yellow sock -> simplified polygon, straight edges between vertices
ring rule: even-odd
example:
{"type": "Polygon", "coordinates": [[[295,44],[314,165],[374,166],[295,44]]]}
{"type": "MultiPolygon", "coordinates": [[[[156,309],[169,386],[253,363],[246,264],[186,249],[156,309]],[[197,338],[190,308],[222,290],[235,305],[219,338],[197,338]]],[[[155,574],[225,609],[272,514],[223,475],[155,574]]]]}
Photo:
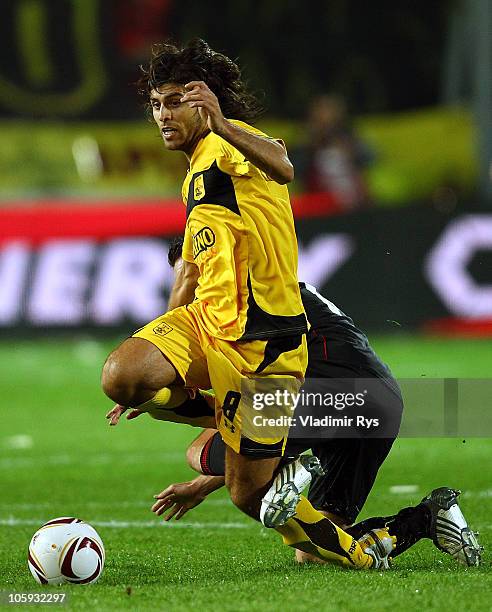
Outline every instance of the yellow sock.
{"type": "Polygon", "coordinates": [[[321,559],[347,567],[362,569],[371,567],[373,563],[372,557],[366,554],[356,540],[337,526],[313,507],[306,497],[302,496],[296,508],[296,514],[284,525],[275,529],[282,535],[284,544],[312,554],[321,559]]]}
{"type": "Polygon", "coordinates": [[[168,387],[164,387],[157,392],[152,399],[136,407],[140,410],[148,412],[153,416],[159,411],[166,410],[171,410],[181,405],[190,397],[187,391],[183,387],[177,386],[172,386],[168,387]]]}

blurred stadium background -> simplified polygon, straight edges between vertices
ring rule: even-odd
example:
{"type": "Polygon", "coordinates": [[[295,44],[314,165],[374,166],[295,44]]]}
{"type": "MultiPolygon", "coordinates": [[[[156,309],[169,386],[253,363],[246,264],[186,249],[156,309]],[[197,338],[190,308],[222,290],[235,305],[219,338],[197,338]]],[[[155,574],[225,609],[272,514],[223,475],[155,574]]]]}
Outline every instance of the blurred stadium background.
{"type": "Polygon", "coordinates": [[[490,76],[492,53],[488,28],[481,27],[491,10],[488,2],[439,1],[408,7],[385,5],[381,13],[347,0],[323,3],[320,11],[299,11],[298,3],[246,2],[217,3],[215,12],[206,4],[157,0],[131,1],[6,0],[2,5],[1,33],[5,43],[0,62],[0,219],[1,329],[8,332],[51,328],[131,329],[164,310],[171,277],[164,264],[167,238],[183,229],[184,211],[178,200],[186,160],[164,151],[158,135],[147,122],[133,85],[152,42],[170,38],[183,41],[200,34],[215,48],[240,59],[253,90],[263,92],[267,111],[259,126],[285,140],[298,171],[292,190],[301,246],[300,277],[318,286],[351,313],[362,327],[384,332],[433,330],[484,335],[492,329],[492,295],[489,270],[492,235],[490,163],[492,159],[492,88],[490,76]]]}
{"type": "MultiPolygon", "coordinates": [[[[285,141],[297,169],[292,191],[300,248],[299,274],[353,317],[398,376],[412,378],[489,378],[492,361],[492,10],[491,0],[448,0],[365,3],[354,0],[320,2],[149,0],[5,0],[1,3],[0,108],[0,457],[5,494],[0,509],[7,554],[2,559],[6,584],[28,586],[11,565],[24,562],[10,535],[15,528],[23,545],[37,523],[57,515],[84,512],[88,520],[141,518],[142,507],[130,505],[143,494],[153,494],[175,479],[191,478],[180,457],[192,433],[170,426],[171,436],[156,438],[155,424],[138,422],[109,438],[102,415],[109,405],[98,388],[99,371],[107,351],[126,334],[165,310],[172,278],[167,262],[168,241],[184,229],[184,209],[179,200],[185,159],[165,152],[158,134],[148,122],[132,85],[152,43],[170,38],[181,42],[197,36],[240,62],[252,88],[263,93],[267,111],[258,126],[285,141]],[[162,457],[169,467],[149,476],[148,467],[162,457]]],[[[451,468],[458,485],[471,491],[468,500],[485,530],[490,519],[490,481],[475,466],[490,459],[490,439],[448,440],[432,448],[424,441],[401,439],[368,509],[382,513],[381,503],[396,503],[388,493],[392,485],[412,485],[417,496],[428,486],[438,486],[451,468]],[[418,453],[421,469],[404,473],[402,467],[418,453]]],[[[475,422],[474,435],[492,436],[492,427],[475,422]]],[[[113,570],[129,572],[121,556],[113,570]]],[[[227,519],[240,522],[243,518],[228,508],[227,519]]],[[[482,394],[482,407],[490,408],[490,394],[482,394]]],[[[125,544],[123,539],[110,547],[115,555],[125,544]]],[[[116,588],[126,579],[107,579],[116,588]]]]}

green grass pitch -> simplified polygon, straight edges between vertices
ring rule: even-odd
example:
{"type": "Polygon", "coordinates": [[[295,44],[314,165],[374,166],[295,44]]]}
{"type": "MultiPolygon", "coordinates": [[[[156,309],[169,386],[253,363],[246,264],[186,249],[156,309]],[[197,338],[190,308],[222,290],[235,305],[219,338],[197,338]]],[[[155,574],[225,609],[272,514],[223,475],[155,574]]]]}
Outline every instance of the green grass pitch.
{"type": "MultiPolygon", "coordinates": [[[[391,571],[385,573],[348,571],[334,567],[296,566],[292,551],[281,544],[278,536],[245,517],[229,503],[225,491],[219,491],[177,523],[165,525],[150,512],[153,495],[172,482],[191,479],[194,475],[184,462],[184,449],[195,433],[191,428],[159,423],[146,417],[109,429],[103,415],[112,406],[99,390],[99,370],[111,343],[85,339],[64,340],[3,341],[0,345],[0,591],[39,591],[26,566],[26,548],[34,530],[45,521],[60,515],[76,515],[95,525],[103,539],[107,553],[106,569],[97,585],[62,587],[69,595],[68,609],[188,610],[192,609],[280,611],[289,610],[479,610],[491,610],[492,484],[490,478],[492,443],[491,439],[399,439],[383,468],[361,517],[392,512],[417,500],[435,486],[448,485],[463,489],[462,506],[473,528],[479,530],[486,549],[482,568],[464,569],[435,549],[429,541],[422,542],[396,560],[391,571]],[[396,494],[389,491],[393,485],[415,485],[416,494],[396,494]]],[[[490,377],[492,362],[491,341],[429,340],[404,336],[374,338],[374,345],[399,377],[490,377]]]]}

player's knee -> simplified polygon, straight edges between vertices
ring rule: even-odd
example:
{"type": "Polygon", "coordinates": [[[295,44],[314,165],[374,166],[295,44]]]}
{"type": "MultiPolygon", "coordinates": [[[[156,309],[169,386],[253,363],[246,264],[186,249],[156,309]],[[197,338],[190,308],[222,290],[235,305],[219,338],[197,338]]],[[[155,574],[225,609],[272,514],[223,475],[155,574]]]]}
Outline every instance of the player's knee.
{"type": "Polygon", "coordinates": [[[249,483],[241,481],[229,484],[230,499],[236,507],[246,514],[258,520],[259,518],[259,513],[261,502],[261,496],[257,494],[253,483],[249,483]]]}
{"type": "Polygon", "coordinates": [[[110,354],[103,367],[102,376],[102,387],[105,394],[117,403],[126,406],[136,406],[152,398],[157,391],[175,382],[177,374],[174,368],[155,346],[145,340],[137,338],[129,338],[110,354]]]}
{"type": "Polygon", "coordinates": [[[107,396],[115,402],[124,406],[132,406],[136,388],[135,381],[135,372],[130,368],[128,363],[116,350],[109,355],[103,367],[101,381],[102,389],[107,396]]]}
{"type": "Polygon", "coordinates": [[[188,447],[186,451],[186,460],[190,468],[202,474],[201,459],[201,455],[203,448],[203,444],[197,444],[197,440],[194,440],[188,447]]]}
{"type": "Polygon", "coordinates": [[[231,500],[236,507],[246,513],[249,514],[248,510],[250,509],[251,503],[250,495],[249,495],[244,491],[239,488],[231,487],[230,490],[230,494],[231,500]]]}

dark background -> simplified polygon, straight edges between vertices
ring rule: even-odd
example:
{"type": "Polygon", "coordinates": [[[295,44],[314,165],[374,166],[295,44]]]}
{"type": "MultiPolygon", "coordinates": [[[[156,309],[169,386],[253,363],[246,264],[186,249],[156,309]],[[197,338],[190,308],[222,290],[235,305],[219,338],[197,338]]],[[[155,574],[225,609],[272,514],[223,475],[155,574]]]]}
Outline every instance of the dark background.
{"type": "Polygon", "coordinates": [[[32,115],[56,117],[59,112],[36,106],[36,95],[71,91],[84,77],[81,67],[101,60],[105,71],[103,93],[76,117],[114,119],[140,117],[140,110],[132,84],[138,76],[137,65],[147,59],[151,43],[168,39],[184,42],[205,32],[211,46],[241,60],[245,74],[253,89],[264,92],[271,113],[278,117],[303,117],[307,103],[315,94],[333,91],[344,94],[353,113],[388,112],[434,105],[441,101],[442,67],[451,10],[456,3],[451,0],[367,3],[357,0],[308,1],[244,0],[239,3],[186,0],[84,0],[83,4],[68,0],[39,0],[37,10],[42,19],[26,22],[22,17],[27,9],[24,0],[3,0],[0,9],[0,37],[3,42],[0,60],[0,89],[11,82],[33,97],[33,104],[27,110],[5,100],[0,101],[0,116],[32,115]],[[22,29],[41,27],[42,53],[51,67],[45,79],[30,80],[23,62],[28,36],[22,29]],[[81,29],[98,40],[90,54],[84,53],[79,43],[81,29]]]}

